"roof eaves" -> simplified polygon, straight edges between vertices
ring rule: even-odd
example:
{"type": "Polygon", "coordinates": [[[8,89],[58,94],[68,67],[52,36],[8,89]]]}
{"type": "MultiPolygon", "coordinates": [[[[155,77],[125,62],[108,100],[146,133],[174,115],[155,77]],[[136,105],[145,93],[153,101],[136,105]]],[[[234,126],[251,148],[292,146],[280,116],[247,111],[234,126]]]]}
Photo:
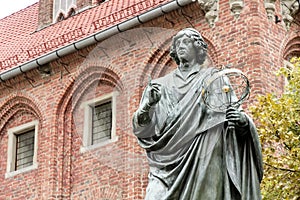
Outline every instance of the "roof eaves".
{"type": "Polygon", "coordinates": [[[127,20],[107,28],[99,31],[84,38],[71,43],[52,51],[42,55],[27,62],[21,64],[17,66],[6,71],[0,73],[0,81],[4,81],[14,77],[20,74],[28,71],[40,66],[57,59],[79,50],[96,43],[116,34],[127,30],[136,26],[144,23],[150,20],[172,11],[181,7],[183,7],[195,1],[196,0],[175,0],[166,3],[128,19],[127,20]]]}

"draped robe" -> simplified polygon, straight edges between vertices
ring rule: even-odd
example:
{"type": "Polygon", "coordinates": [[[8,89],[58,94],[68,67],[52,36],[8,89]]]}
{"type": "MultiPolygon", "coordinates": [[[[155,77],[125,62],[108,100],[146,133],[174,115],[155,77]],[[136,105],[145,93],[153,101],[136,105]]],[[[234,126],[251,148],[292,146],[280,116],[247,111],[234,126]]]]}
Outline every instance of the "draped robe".
{"type": "MultiPolygon", "coordinates": [[[[161,84],[161,99],[156,105],[152,107],[149,113],[151,121],[148,125],[139,125],[137,121],[139,110],[135,113],[133,120],[133,129],[136,136],[141,147],[145,149],[150,167],[149,178],[149,182],[146,191],[146,200],[221,200],[241,199],[254,200],[261,199],[259,184],[262,178],[262,159],[260,146],[255,126],[251,119],[246,115],[248,122],[246,126],[242,127],[236,127],[234,132],[228,129],[225,113],[210,111],[203,102],[201,92],[204,80],[209,77],[213,69],[194,67],[186,79],[183,78],[179,68],[164,77],[152,81],[161,84]]],[[[141,100],[141,105],[147,100],[148,96],[144,93],[141,100]]],[[[217,82],[216,87],[220,87],[217,82]]]]}

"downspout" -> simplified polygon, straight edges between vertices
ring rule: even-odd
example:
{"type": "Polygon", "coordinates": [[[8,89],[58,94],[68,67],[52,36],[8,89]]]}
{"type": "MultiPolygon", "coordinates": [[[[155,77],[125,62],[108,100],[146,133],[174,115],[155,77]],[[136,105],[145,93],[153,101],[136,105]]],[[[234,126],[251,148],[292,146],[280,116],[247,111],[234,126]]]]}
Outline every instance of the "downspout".
{"type": "Polygon", "coordinates": [[[0,81],[4,81],[12,78],[16,76],[43,65],[72,53],[101,41],[110,37],[118,33],[123,32],[141,24],[142,24],[160,16],[196,1],[194,0],[175,0],[148,11],[142,14],[125,21],[109,28],[96,33],[83,39],[68,45],[55,50],[40,57],[32,60],[28,62],[14,68],[1,73],[0,74],[0,81]]]}

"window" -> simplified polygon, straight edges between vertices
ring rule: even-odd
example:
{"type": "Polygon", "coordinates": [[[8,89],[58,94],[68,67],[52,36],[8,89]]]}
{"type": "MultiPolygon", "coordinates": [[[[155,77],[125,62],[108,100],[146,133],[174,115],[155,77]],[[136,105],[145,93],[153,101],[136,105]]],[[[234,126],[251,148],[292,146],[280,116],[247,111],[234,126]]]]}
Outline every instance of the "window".
{"type": "Polygon", "coordinates": [[[21,134],[15,136],[16,138],[16,151],[15,166],[15,170],[18,170],[32,165],[33,164],[34,148],[34,136],[35,130],[33,129],[21,134]]]}
{"type": "Polygon", "coordinates": [[[8,147],[7,168],[7,172],[6,177],[8,177],[30,170],[37,168],[37,134],[38,122],[34,121],[8,130],[8,147]]]}
{"type": "Polygon", "coordinates": [[[83,146],[81,150],[83,152],[89,149],[98,147],[113,142],[117,140],[115,133],[116,119],[115,114],[116,116],[116,108],[115,104],[116,100],[116,93],[115,92],[108,94],[96,99],[83,103],[84,111],[84,125],[83,142],[83,146]]]}
{"type": "Polygon", "coordinates": [[[63,14],[61,12],[57,18],[57,21],[63,21],[65,18],[63,14]]]}
{"type": "Polygon", "coordinates": [[[92,111],[92,134],[91,144],[93,145],[99,143],[104,140],[111,139],[112,119],[112,103],[113,102],[109,101],[108,102],[94,106],[91,107],[92,111]]]}
{"type": "Polygon", "coordinates": [[[73,16],[77,13],[76,12],[74,8],[71,8],[68,14],[68,16],[73,16]]]}
{"type": "Polygon", "coordinates": [[[72,15],[74,15],[76,6],[76,0],[54,0],[53,9],[53,20],[54,22],[63,20],[64,19],[72,15]]]}

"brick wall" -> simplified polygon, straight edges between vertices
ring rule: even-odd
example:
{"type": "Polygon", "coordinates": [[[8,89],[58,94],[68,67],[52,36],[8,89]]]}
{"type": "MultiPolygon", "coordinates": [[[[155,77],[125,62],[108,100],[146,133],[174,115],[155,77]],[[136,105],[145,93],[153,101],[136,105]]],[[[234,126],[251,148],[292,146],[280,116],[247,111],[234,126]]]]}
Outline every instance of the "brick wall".
{"type": "Polygon", "coordinates": [[[78,10],[79,10],[85,7],[92,6],[90,5],[97,3],[92,1],[94,0],[77,0],[76,2],[78,10]]]}
{"type": "MultiPolygon", "coordinates": [[[[142,91],[150,76],[154,79],[167,73],[176,67],[175,63],[170,59],[168,50],[172,35],[182,28],[189,27],[194,27],[202,33],[209,46],[209,57],[212,63],[218,67],[229,64],[242,70],[249,76],[252,87],[252,93],[249,103],[253,101],[256,95],[269,91],[281,92],[283,81],[274,75],[274,70],[283,65],[283,59],[300,51],[295,49],[299,36],[296,30],[300,27],[293,26],[288,34],[281,25],[267,20],[263,1],[245,0],[245,6],[239,19],[234,19],[230,12],[228,1],[221,0],[220,5],[219,19],[214,28],[210,28],[199,5],[195,3],[151,21],[139,27],[112,37],[100,43],[73,54],[60,59],[49,64],[52,70],[51,76],[42,77],[36,69],[0,84],[0,147],[0,199],[102,199],[121,200],[143,199],[147,182],[148,167],[144,152],[138,145],[136,139],[132,133],[131,117],[138,106],[142,91]],[[117,140],[104,146],[85,152],[79,151],[82,145],[83,115],[82,103],[112,91],[117,91],[117,123],[116,128],[117,140]],[[7,133],[8,129],[33,120],[39,120],[38,168],[9,178],[5,178],[7,153],[7,133]]],[[[45,18],[50,5],[42,3],[40,9],[46,9],[40,12],[41,19],[45,18]]]]}

